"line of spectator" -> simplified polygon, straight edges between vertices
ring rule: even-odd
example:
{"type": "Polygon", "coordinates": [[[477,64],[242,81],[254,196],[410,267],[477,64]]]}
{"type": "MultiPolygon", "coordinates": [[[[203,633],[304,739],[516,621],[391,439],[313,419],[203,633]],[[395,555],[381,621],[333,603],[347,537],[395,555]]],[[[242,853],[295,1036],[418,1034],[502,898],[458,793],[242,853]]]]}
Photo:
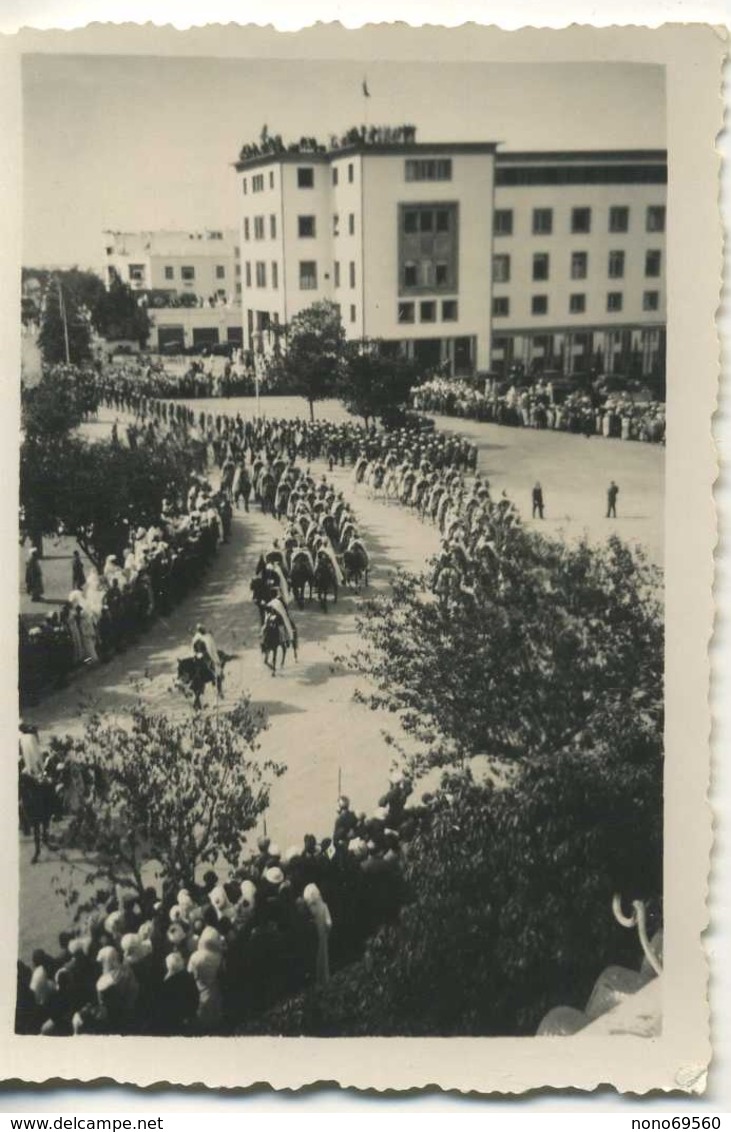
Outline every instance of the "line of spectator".
{"type": "MultiPolygon", "coordinates": [[[[19,617],[19,686],[21,702],[35,701],[44,690],[63,687],[74,669],[109,660],[117,653],[124,651],[160,615],[166,616],[193,589],[199,586],[221,540],[229,540],[231,527],[231,507],[227,498],[215,492],[203,477],[194,478],[185,501],[164,503],[160,518],[147,527],[130,524],[127,543],[118,554],[108,555],[102,572],[83,562],[77,550],[72,557],[69,599],[38,623],[32,624],[26,616],[19,617]]],[[[30,563],[38,563],[31,547],[30,563]]]]}
{"type": "Polygon", "coordinates": [[[511,426],[566,431],[591,436],[595,435],[657,443],[665,443],[665,404],[657,401],[634,401],[629,397],[612,393],[606,397],[573,391],[562,399],[557,398],[551,382],[540,381],[529,388],[522,389],[512,386],[503,395],[495,391],[481,392],[465,381],[437,378],[412,390],[411,401],[414,409],[511,426]]]}
{"type": "Polygon", "coordinates": [[[30,965],[18,961],[16,1032],[61,1036],[73,1034],[197,1034],[232,1033],[281,1000],[309,986],[325,986],[332,971],[358,957],[368,936],[396,916],[404,898],[402,849],[429,808],[428,794],[419,806],[407,806],[412,787],[408,779],[395,776],[372,816],[352,811],[348,798],[340,797],[332,835],[319,840],[311,834],[284,852],[266,835],[225,880],[211,870],[198,882],[162,895],[150,886],[142,892],[103,893],[78,929],[61,933],[57,955],[35,950],[30,965]]]}

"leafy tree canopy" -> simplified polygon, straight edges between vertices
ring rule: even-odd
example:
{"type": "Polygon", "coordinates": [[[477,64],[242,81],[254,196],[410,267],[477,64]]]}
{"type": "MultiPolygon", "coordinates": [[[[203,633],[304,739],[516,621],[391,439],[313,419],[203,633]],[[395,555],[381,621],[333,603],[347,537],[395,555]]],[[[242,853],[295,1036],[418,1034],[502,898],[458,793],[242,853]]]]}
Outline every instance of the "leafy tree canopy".
{"type": "Polygon", "coordinates": [[[647,750],[634,760],[621,753],[572,752],[557,759],[544,756],[522,767],[514,782],[502,788],[475,782],[467,771],[450,777],[422,816],[406,857],[406,878],[410,899],[396,922],[383,928],[368,946],[364,961],[337,975],[322,996],[292,1001],[271,1014],[265,1032],[354,1035],[530,1035],[551,1008],[565,1004],[583,1010],[599,973],[612,963],[638,970],[643,957],[636,935],[618,926],[610,910],[613,894],[646,900],[654,923],[658,920],[662,882],[662,778],[659,752],[647,750]]]}
{"type": "Polygon", "coordinates": [[[629,751],[660,743],[663,694],[663,625],[658,596],[658,571],[646,563],[641,554],[612,537],[605,546],[569,545],[526,530],[510,508],[497,505],[483,525],[484,551],[466,572],[467,583],[447,600],[437,598],[430,587],[435,577],[400,574],[390,596],[374,598],[364,605],[358,628],[364,643],[351,659],[351,665],[371,679],[376,691],[366,697],[373,706],[399,713],[407,731],[423,746],[411,769],[417,773],[431,766],[447,766],[481,753],[505,763],[581,750],[603,753],[613,745],[629,751]]]}
{"type": "Polygon", "coordinates": [[[53,445],[42,439],[24,443],[21,450],[20,493],[28,530],[47,532],[63,527],[75,537],[85,552],[99,568],[108,554],[118,554],[125,545],[130,521],[136,525],[159,520],[163,498],[176,499],[181,495],[199,465],[200,453],[196,442],[187,437],[169,434],[161,438],[147,438],[143,444],[132,449],[110,441],[89,442],[76,436],[66,436],[53,445]]]}
{"type": "Polygon", "coordinates": [[[307,400],[310,406],[310,415],[314,418],[314,402],[333,395],[343,367],[345,352],[345,335],[338,306],[328,300],[316,303],[296,314],[287,328],[287,350],[282,362],[288,383],[293,392],[307,400]]]}
{"type": "Polygon", "coordinates": [[[108,291],[102,287],[92,309],[92,315],[96,329],[105,338],[109,340],[130,339],[136,341],[142,346],[146,343],[151,327],[151,322],[146,309],[138,304],[138,297],[115,273],[108,291]]]}
{"type": "Polygon", "coordinates": [[[71,288],[67,289],[64,282],[50,282],[45,299],[38,342],[44,362],[48,365],[65,362],[77,365],[90,359],[92,338],[89,308],[79,302],[71,288]]]}
{"type": "Polygon", "coordinates": [[[364,343],[350,343],[347,352],[347,363],[342,369],[338,385],[338,394],[346,409],[353,415],[363,417],[366,425],[373,419],[389,420],[396,413],[407,405],[411,390],[417,381],[417,370],[413,362],[400,356],[384,357],[381,341],[374,340],[364,343]]]}
{"type": "Polygon", "coordinates": [[[271,761],[260,764],[255,756],[263,720],[244,697],[228,712],[188,714],[175,718],[138,703],[127,721],[95,716],[87,724],[82,740],[71,744],[83,791],[65,834],[66,847],[94,854],[99,864],[90,881],[102,879],[134,888],[142,894],[152,865],[168,892],[193,882],[198,867],[224,861],[233,868],[238,864],[247,831],[252,830],[269,803],[270,777],[284,773],[284,766],[271,761]]]}

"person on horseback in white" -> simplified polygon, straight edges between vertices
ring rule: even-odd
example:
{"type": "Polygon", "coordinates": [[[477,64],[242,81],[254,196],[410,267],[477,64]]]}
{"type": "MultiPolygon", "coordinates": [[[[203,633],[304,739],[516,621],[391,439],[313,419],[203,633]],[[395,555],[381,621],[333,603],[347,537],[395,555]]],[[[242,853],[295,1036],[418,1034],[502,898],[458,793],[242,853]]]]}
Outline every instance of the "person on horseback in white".
{"type": "Polygon", "coordinates": [[[330,561],[333,567],[334,575],[339,585],[344,585],[344,575],[332,544],[323,527],[318,528],[319,544],[316,541],[316,549],[318,554],[321,552],[325,554],[330,561]]]}
{"type": "Polygon", "coordinates": [[[213,636],[202,624],[198,624],[191,645],[194,654],[201,652],[197,646],[202,645],[204,649],[214,677],[218,694],[222,695],[223,665],[213,636]]]}
{"type": "Polygon", "coordinates": [[[272,597],[265,605],[265,609],[277,618],[280,628],[280,633],[287,645],[294,647],[295,657],[297,656],[297,630],[291,618],[289,611],[280,591],[275,590],[272,597]]]}

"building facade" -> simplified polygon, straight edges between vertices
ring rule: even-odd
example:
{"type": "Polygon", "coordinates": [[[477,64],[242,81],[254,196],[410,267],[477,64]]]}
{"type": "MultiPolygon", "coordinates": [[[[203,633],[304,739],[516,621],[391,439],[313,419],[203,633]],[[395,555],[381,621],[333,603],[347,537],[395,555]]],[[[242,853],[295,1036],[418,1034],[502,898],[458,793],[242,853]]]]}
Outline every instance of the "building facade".
{"type": "Polygon", "coordinates": [[[148,306],[153,328],[150,345],[154,349],[169,351],[179,348],[202,348],[228,342],[239,346],[242,341],[240,298],[241,294],[240,259],[237,229],[209,230],[202,231],[163,230],[140,232],[104,231],[102,276],[109,287],[115,275],[140,295],[140,300],[148,306]]]}
{"type": "Polygon", "coordinates": [[[493,335],[490,369],[501,373],[517,365],[528,373],[550,370],[571,374],[594,372],[644,377],[664,369],[666,309],[665,247],[667,160],[665,151],[563,153],[503,153],[497,159],[493,212],[492,301],[493,335]]]}
{"type": "Polygon", "coordinates": [[[315,301],[337,302],[348,338],[377,339],[426,365],[444,364],[451,373],[545,371],[650,374],[665,364],[665,208],[667,160],[665,151],[498,153],[496,143],[417,143],[412,126],[391,130],[355,130],[326,147],[306,138],[296,146],[246,146],[236,166],[241,188],[241,302],[245,347],[267,351],[277,339],[276,329],[315,301]]]}
{"type": "Polygon", "coordinates": [[[446,364],[454,373],[489,367],[491,316],[489,264],[492,244],[491,207],[495,147],[494,143],[454,143],[419,145],[415,141],[377,140],[351,142],[328,149],[320,147],[247,156],[237,164],[241,185],[242,312],[246,347],[265,350],[275,336],[275,324],[286,324],[301,310],[319,300],[337,302],[348,338],[378,339],[427,365],[446,364]]]}

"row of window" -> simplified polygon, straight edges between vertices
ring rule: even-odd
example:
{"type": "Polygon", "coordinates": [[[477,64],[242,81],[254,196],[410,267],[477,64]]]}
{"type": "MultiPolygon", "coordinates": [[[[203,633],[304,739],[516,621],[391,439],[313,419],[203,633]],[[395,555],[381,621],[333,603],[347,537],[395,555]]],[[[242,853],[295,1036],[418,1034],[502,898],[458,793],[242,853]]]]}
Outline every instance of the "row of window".
{"type": "MultiPolygon", "coordinates": [[[[511,278],[511,256],[507,254],[498,254],[493,257],[493,282],[498,283],[509,283],[511,278]]],[[[623,278],[625,274],[626,258],[625,251],[613,250],[608,253],[607,273],[609,278],[623,278]]],[[[545,281],[549,279],[550,257],[548,253],[534,253],[532,260],[532,277],[534,281],[545,281]]],[[[570,278],[575,279],[585,279],[588,273],[588,252],[572,252],[570,264],[570,278]]],[[[661,275],[662,253],[659,249],[648,249],[645,254],[645,277],[656,278],[661,275]]]]}
{"type": "MultiPolygon", "coordinates": [[[[510,317],[510,297],[493,297],[492,311],[493,317],[510,317]]],[[[586,312],[586,294],[578,293],[569,296],[569,314],[582,314],[586,312]]],[[[643,310],[648,312],[659,311],[660,296],[658,291],[644,291],[643,296],[643,310]]],[[[548,295],[533,295],[531,299],[531,314],[536,315],[544,315],[548,313],[548,295]]],[[[623,292],[608,292],[606,299],[606,308],[608,312],[618,312],[623,310],[623,292]]]]}
{"type": "MultiPolygon", "coordinates": [[[[431,300],[418,302],[419,319],[420,323],[433,323],[437,321],[438,302],[431,300]]],[[[400,302],[398,306],[398,322],[414,324],[416,320],[416,310],[417,304],[413,302],[400,302]]],[[[458,321],[458,304],[456,300],[442,300],[441,305],[441,321],[447,321],[458,321]]]]}
{"type": "MultiPolygon", "coordinates": [[[[314,166],[299,166],[297,170],[297,188],[308,189],[314,188],[314,166]]],[[[265,187],[265,175],[262,173],[251,176],[251,187],[253,194],[263,191],[265,187]]],[[[347,167],[347,175],[349,184],[354,182],[354,165],[351,161],[347,167]]],[[[339,181],[339,167],[332,167],[332,184],[337,185],[339,181]]],[[[275,184],[275,174],[271,170],[268,175],[268,183],[269,189],[273,189],[275,184]]],[[[248,178],[244,177],[242,183],[242,190],[244,195],[248,195],[248,178]]]]}
{"type": "MultiPolygon", "coordinates": [[[[263,173],[252,176],[251,181],[252,192],[257,193],[263,191],[265,187],[265,178],[263,173]]],[[[274,172],[270,171],[268,176],[269,188],[274,189],[274,172]]],[[[242,187],[245,196],[248,192],[248,178],[243,178],[242,187]]]]}
{"type": "MultiPolygon", "coordinates": [[[[315,238],[317,233],[316,217],[312,215],[299,215],[297,218],[299,238],[315,238]]],[[[265,238],[266,232],[266,217],[262,215],[253,217],[253,240],[261,240],[265,238]]],[[[276,214],[269,214],[269,238],[276,239],[277,235],[277,219],[276,214]]],[[[249,241],[251,237],[251,227],[250,220],[247,216],[244,220],[244,240],[249,241]]],[[[348,232],[351,236],[355,234],[355,214],[351,212],[348,216],[348,232]]],[[[339,214],[333,214],[333,236],[339,236],[339,214]]]]}
{"type": "MultiPolygon", "coordinates": [[[[405,180],[410,181],[452,181],[452,159],[406,159],[405,164],[405,180]]],[[[314,167],[303,166],[297,168],[297,183],[299,188],[314,188],[314,167]]],[[[264,174],[257,174],[252,177],[252,193],[263,191],[265,184],[264,174]]],[[[339,167],[333,166],[331,173],[332,185],[339,185],[339,167]]],[[[350,162],[347,167],[348,182],[353,183],[355,178],[354,163],[350,162]]],[[[274,188],[274,172],[269,172],[269,188],[274,188]]],[[[247,195],[248,189],[247,178],[243,178],[243,193],[247,195]]]]}
{"type": "MultiPolygon", "coordinates": [[[[355,323],[357,319],[357,312],[356,305],[350,303],[349,312],[350,322],[355,323]]],[[[339,314],[340,314],[342,318],[342,310],[341,305],[336,303],[335,305],[339,314]]]]}
{"type": "Polygon", "coordinates": [[[450,229],[450,219],[455,210],[447,208],[432,208],[428,207],[412,208],[405,207],[402,212],[404,233],[408,234],[423,233],[448,233],[450,229]]]}
{"type": "Polygon", "coordinates": [[[405,181],[452,181],[452,159],[406,159],[405,164],[405,181]]]}
{"type": "MultiPolygon", "coordinates": [[[[254,265],[254,271],[255,285],[260,288],[267,287],[267,265],[265,261],[257,261],[254,265]]],[[[278,265],[277,261],[271,261],[271,285],[273,289],[278,289],[278,265]]],[[[252,288],[252,263],[247,261],[245,264],[245,279],[247,288],[252,288]]]]}
{"type": "MultiPolygon", "coordinates": [[[[263,214],[253,218],[253,234],[255,240],[261,240],[265,238],[266,218],[263,214]]],[[[271,239],[276,239],[277,233],[277,219],[276,214],[270,214],[269,219],[269,235],[271,239]]],[[[251,237],[251,229],[250,220],[247,216],[244,220],[244,240],[249,241],[251,237]]]]}
{"type": "Polygon", "coordinates": [[[402,270],[401,284],[403,288],[447,288],[452,290],[456,288],[456,279],[450,276],[449,263],[444,260],[434,260],[425,258],[417,262],[411,261],[406,261],[402,270]]]}
{"type": "MultiPolygon", "coordinates": [[[[316,290],[318,286],[318,267],[316,261],[299,261],[299,290],[316,290]]],[[[245,264],[245,277],[246,287],[250,288],[254,285],[259,288],[267,287],[267,265],[265,261],[259,261],[255,262],[252,270],[252,263],[248,261],[245,264]]],[[[269,278],[272,289],[278,289],[278,261],[271,261],[269,278]]],[[[348,267],[348,280],[350,289],[356,289],[356,265],[355,261],[350,261],[348,267]]],[[[339,261],[334,261],[334,287],[338,289],[341,285],[341,265],[339,261]]]]}
{"type": "MultiPolygon", "coordinates": [[[[348,163],[347,170],[348,183],[354,183],[354,164],[352,163],[348,163]]],[[[332,185],[337,186],[339,182],[339,171],[338,167],[333,167],[331,175],[332,177],[332,185]]]]}
{"type": "MultiPolygon", "coordinates": [[[[534,208],[532,215],[532,231],[534,235],[552,235],[554,228],[554,210],[550,208],[534,208]]],[[[608,232],[613,233],[628,233],[630,224],[630,209],[626,206],[611,206],[608,211],[608,232]]],[[[575,207],[571,209],[570,230],[572,234],[588,234],[592,227],[592,209],[588,207],[575,207]]],[[[514,236],[514,209],[496,209],[493,215],[493,231],[495,236],[514,236]]],[[[666,211],[665,206],[654,205],[646,207],[645,218],[645,232],[661,232],[665,230],[666,211]]]]}
{"type": "MultiPolygon", "coordinates": [[[[185,265],[180,267],[181,279],[186,282],[191,282],[195,280],[195,267],[185,265]]],[[[166,281],[171,281],[175,279],[175,267],[167,264],[164,268],[164,277],[166,281]]],[[[215,279],[224,279],[226,275],[225,265],[215,265],[215,279]]],[[[132,268],[130,268],[130,274],[133,279],[137,277],[132,275],[132,268]]]]}

